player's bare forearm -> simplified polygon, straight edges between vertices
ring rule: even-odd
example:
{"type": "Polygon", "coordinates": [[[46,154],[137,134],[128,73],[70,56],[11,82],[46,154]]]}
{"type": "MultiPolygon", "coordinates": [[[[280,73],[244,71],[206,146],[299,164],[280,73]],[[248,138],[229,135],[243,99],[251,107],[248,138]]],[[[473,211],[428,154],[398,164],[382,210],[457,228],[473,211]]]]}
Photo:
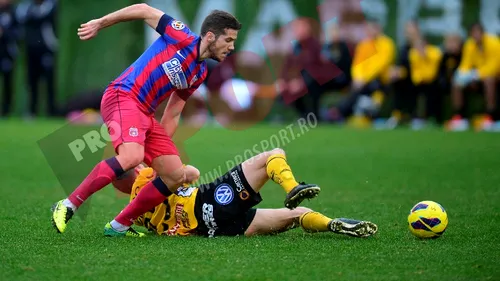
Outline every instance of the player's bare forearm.
{"type": "Polygon", "coordinates": [[[117,11],[107,15],[101,18],[102,22],[103,28],[113,25],[117,23],[122,22],[134,20],[144,20],[155,29],[160,19],[163,14],[163,12],[148,5],[144,3],[140,4],[136,4],[129,6],[117,11]]]}
{"type": "Polygon", "coordinates": [[[87,40],[92,38],[96,36],[98,31],[105,28],[116,24],[121,22],[125,22],[135,20],[143,20],[149,25],[153,28],[156,28],[158,24],[160,19],[164,13],[163,12],[148,5],[144,3],[139,4],[135,4],[124,8],[109,14],[98,19],[93,20],[81,25],[81,26],[78,30],[79,37],[83,40],[87,40]]]}
{"type": "Polygon", "coordinates": [[[163,117],[161,121],[161,123],[167,134],[171,139],[175,133],[179,123],[180,118],[180,114],[176,116],[173,116],[165,117],[165,114],[163,117]]]}
{"type": "Polygon", "coordinates": [[[167,135],[172,138],[178,126],[181,114],[186,103],[186,101],[179,97],[178,93],[174,93],[170,97],[161,120],[162,125],[166,131],[167,135]]]}

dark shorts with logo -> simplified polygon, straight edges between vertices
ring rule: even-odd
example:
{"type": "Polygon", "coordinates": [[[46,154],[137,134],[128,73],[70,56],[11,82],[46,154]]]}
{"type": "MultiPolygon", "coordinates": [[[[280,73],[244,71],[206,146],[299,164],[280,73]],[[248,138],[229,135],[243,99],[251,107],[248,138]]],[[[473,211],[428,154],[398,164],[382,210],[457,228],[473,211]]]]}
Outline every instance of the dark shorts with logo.
{"type": "Polygon", "coordinates": [[[221,177],[208,184],[201,185],[197,194],[195,206],[195,215],[198,222],[198,226],[196,230],[198,234],[210,237],[217,236],[231,236],[242,235],[246,230],[255,217],[256,211],[253,207],[260,203],[262,199],[259,193],[255,193],[248,183],[244,175],[240,164],[229,171],[221,177]]]}

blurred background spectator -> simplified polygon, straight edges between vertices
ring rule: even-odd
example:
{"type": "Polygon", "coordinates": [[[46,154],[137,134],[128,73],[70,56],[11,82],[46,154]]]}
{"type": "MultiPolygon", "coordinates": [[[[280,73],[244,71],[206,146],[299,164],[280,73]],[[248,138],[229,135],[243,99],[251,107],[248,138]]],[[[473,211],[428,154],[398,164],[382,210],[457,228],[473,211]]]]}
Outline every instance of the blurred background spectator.
{"type": "Polygon", "coordinates": [[[351,73],[352,58],[351,51],[352,47],[348,43],[341,34],[339,25],[335,23],[336,24],[331,24],[327,31],[328,36],[323,47],[323,55],[329,62],[337,67],[340,71],[334,78],[321,87],[322,93],[326,91],[337,91],[342,90],[349,86],[352,80],[351,73]]]}
{"type": "Polygon", "coordinates": [[[401,50],[398,61],[397,66],[391,70],[391,77],[394,82],[394,108],[391,116],[386,124],[387,128],[394,128],[403,120],[403,113],[407,113],[411,119],[411,127],[414,129],[422,129],[426,124],[428,117],[432,117],[438,123],[443,122],[442,109],[442,93],[439,87],[439,74],[442,58],[442,52],[440,48],[427,43],[420,32],[418,22],[412,20],[406,24],[406,41],[401,50]],[[422,95],[425,99],[425,110],[418,110],[418,98],[422,95]]]}
{"type": "MultiPolygon", "coordinates": [[[[199,29],[200,22],[192,20],[192,15],[208,14],[213,8],[232,9],[245,25],[238,38],[236,51],[222,64],[209,59],[209,77],[188,104],[184,119],[189,122],[213,123],[226,126],[235,122],[286,121],[312,113],[322,122],[345,122],[349,125],[390,129],[408,125],[416,130],[436,124],[450,130],[465,130],[472,127],[477,130],[500,131],[497,94],[500,71],[500,42],[498,36],[500,18],[484,11],[488,3],[458,0],[460,7],[443,2],[438,5],[422,1],[404,3],[384,0],[368,1],[321,0],[311,2],[259,0],[257,5],[245,8],[244,12],[232,6],[237,0],[213,1],[214,6],[191,6],[180,0],[149,0],[150,4],[168,12],[195,30],[199,29]],[[466,39],[464,27],[476,20],[480,23],[471,26],[466,39]],[[446,11],[438,16],[434,13],[437,9],[446,11]],[[479,102],[485,109],[477,110],[479,102]]],[[[87,109],[98,110],[101,90],[155,38],[143,23],[131,23],[108,30],[106,35],[82,44],[75,35],[75,29],[82,23],[100,14],[91,3],[57,6],[56,0],[20,0],[15,10],[10,0],[0,0],[0,64],[3,77],[2,92],[2,116],[19,112],[13,105],[24,105],[28,101],[29,116],[74,115],[87,109]],[[17,40],[24,56],[17,56],[17,40]],[[108,47],[118,41],[125,46],[108,47]],[[60,37],[65,48],[58,48],[60,37]],[[62,71],[56,71],[59,63],[62,71]],[[26,89],[28,99],[22,93],[26,89]]],[[[118,0],[110,0],[99,4],[107,11],[115,10],[128,4],[118,0]]]]}
{"type": "Polygon", "coordinates": [[[369,121],[366,120],[366,116],[372,117],[376,116],[384,98],[390,79],[390,69],[394,62],[396,51],[394,41],[384,34],[379,23],[375,21],[366,21],[365,26],[366,34],[366,38],[357,45],[355,51],[351,70],[352,80],[350,93],[332,110],[332,117],[335,119],[343,119],[351,117],[354,113],[355,117],[354,122],[364,123],[369,121]]]}
{"type": "Polygon", "coordinates": [[[500,42],[497,35],[489,34],[485,33],[483,26],[479,23],[475,23],[470,29],[469,36],[463,48],[463,54],[460,65],[453,79],[452,96],[452,104],[454,115],[449,124],[450,130],[465,130],[469,128],[469,123],[465,109],[464,94],[464,90],[470,87],[476,88],[481,87],[485,100],[485,115],[483,119],[479,121],[481,130],[489,130],[496,126],[500,125],[493,122],[499,120],[497,105],[497,85],[500,72],[500,42]]]}
{"type": "Polygon", "coordinates": [[[46,95],[47,115],[56,117],[57,113],[55,86],[56,62],[56,58],[58,47],[58,40],[56,33],[57,4],[56,0],[32,0],[25,5],[21,6],[17,13],[20,21],[23,25],[24,39],[27,57],[27,77],[30,95],[29,117],[37,116],[40,95],[39,86],[42,76],[45,80],[47,89],[46,95]]]}
{"type": "Polygon", "coordinates": [[[412,129],[420,129],[424,127],[428,117],[433,117],[438,122],[442,122],[441,102],[442,98],[438,85],[438,79],[439,69],[442,57],[442,53],[439,47],[427,43],[425,39],[419,37],[413,41],[409,52],[410,74],[412,83],[411,98],[411,106],[412,129]],[[417,112],[418,99],[419,95],[423,95],[426,100],[424,113],[417,112]]]}
{"type": "Polygon", "coordinates": [[[1,115],[5,117],[11,113],[12,109],[12,100],[14,92],[13,82],[14,76],[14,67],[16,58],[18,54],[17,39],[18,41],[18,26],[15,14],[15,8],[10,0],[0,0],[0,70],[3,77],[3,94],[1,115]]]}
{"type": "Polygon", "coordinates": [[[403,113],[410,113],[411,111],[413,99],[410,97],[414,95],[411,91],[413,90],[413,85],[411,77],[411,70],[410,66],[409,53],[412,46],[412,42],[416,41],[421,36],[417,21],[411,20],[405,26],[405,39],[404,43],[399,50],[396,65],[391,68],[390,75],[394,93],[393,106],[391,116],[386,123],[385,126],[390,129],[395,128],[401,121],[403,117],[403,113]]]}
{"type": "Polygon", "coordinates": [[[445,94],[451,92],[452,84],[452,80],[453,76],[461,62],[462,56],[462,51],[463,41],[461,36],[459,32],[450,32],[444,36],[443,56],[440,67],[439,74],[439,85],[441,92],[445,94]]]}
{"type": "Polygon", "coordinates": [[[314,22],[310,19],[302,18],[294,21],[291,27],[296,40],[293,44],[292,52],[286,57],[281,74],[280,80],[278,80],[278,86],[286,103],[291,103],[301,117],[305,117],[310,111],[319,117],[319,112],[320,100],[322,92],[321,85],[319,84],[317,75],[328,75],[328,73],[320,73],[320,67],[326,63],[321,55],[322,51],[322,47],[319,38],[319,32],[317,24],[313,26],[314,22]],[[311,71],[317,71],[312,74],[311,71]]]}

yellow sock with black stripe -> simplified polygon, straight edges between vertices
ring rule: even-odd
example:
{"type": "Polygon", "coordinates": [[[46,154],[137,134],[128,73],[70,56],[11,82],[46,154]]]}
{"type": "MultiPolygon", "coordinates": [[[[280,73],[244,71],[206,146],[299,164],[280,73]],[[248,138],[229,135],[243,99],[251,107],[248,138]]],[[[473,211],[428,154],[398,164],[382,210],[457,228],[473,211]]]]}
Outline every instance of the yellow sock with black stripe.
{"type": "Polygon", "coordinates": [[[288,193],[295,187],[299,184],[295,179],[290,167],[287,162],[285,154],[274,154],[267,159],[266,164],[266,168],[267,174],[274,182],[278,184],[288,193]]]}
{"type": "Polygon", "coordinates": [[[311,211],[312,212],[307,212],[301,215],[299,219],[299,222],[304,231],[309,232],[325,232],[329,230],[328,225],[328,224],[332,219],[320,213],[311,211]]]}

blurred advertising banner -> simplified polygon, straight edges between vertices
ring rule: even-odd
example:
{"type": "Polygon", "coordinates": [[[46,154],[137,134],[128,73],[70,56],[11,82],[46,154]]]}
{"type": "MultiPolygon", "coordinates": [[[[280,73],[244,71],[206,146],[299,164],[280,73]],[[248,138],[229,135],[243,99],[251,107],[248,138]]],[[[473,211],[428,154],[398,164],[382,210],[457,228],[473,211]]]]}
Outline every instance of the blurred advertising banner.
{"type": "MultiPolygon", "coordinates": [[[[235,14],[243,24],[238,44],[240,50],[251,51],[261,55],[266,53],[261,39],[270,34],[280,26],[284,26],[300,16],[319,18],[320,23],[325,26],[333,22],[340,25],[344,37],[356,41],[363,37],[363,31],[360,24],[366,16],[377,20],[383,24],[387,34],[394,38],[399,43],[403,41],[404,24],[411,19],[417,19],[424,33],[429,36],[439,38],[450,32],[459,33],[465,36],[467,27],[476,20],[484,24],[488,32],[500,33],[500,1],[496,0],[349,0],[260,0],[248,1],[226,0],[150,0],[149,4],[162,10],[174,17],[186,23],[194,32],[199,32],[203,19],[214,9],[221,9],[235,14]]],[[[146,46],[150,44],[158,37],[154,31],[146,28],[146,46]]]]}

